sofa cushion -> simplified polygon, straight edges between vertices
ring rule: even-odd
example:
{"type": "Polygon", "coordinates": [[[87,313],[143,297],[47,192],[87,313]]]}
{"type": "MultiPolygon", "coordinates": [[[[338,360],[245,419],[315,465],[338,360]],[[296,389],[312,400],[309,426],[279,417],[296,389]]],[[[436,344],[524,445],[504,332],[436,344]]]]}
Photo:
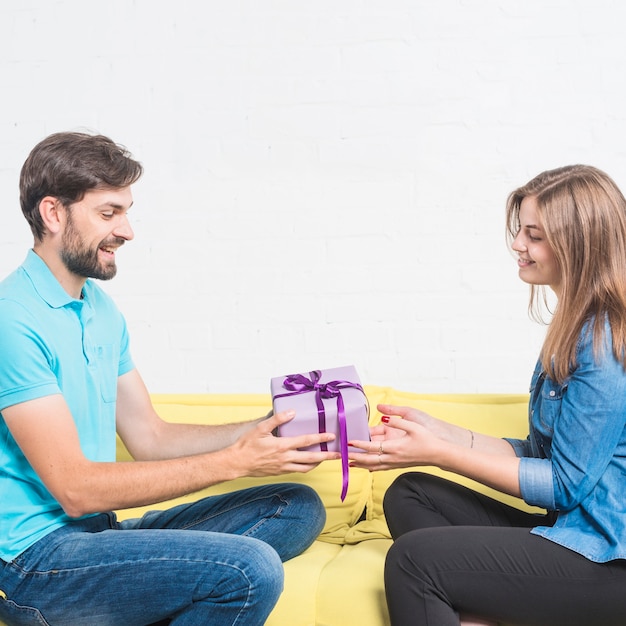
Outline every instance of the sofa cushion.
{"type": "Polygon", "coordinates": [[[321,572],[317,590],[317,608],[316,621],[310,623],[318,626],[345,626],[382,625],[389,626],[390,622],[384,593],[383,576],[385,556],[393,541],[387,539],[375,539],[356,544],[343,546],[340,552],[321,572]]]}
{"type": "Polygon", "coordinates": [[[310,626],[318,623],[317,616],[319,610],[318,587],[322,573],[335,558],[340,554],[343,549],[340,545],[316,541],[313,545],[299,556],[284,563],[285,575],[285,583],[284,590],[272,612],[265,623],[266,626],[310,626]]]}

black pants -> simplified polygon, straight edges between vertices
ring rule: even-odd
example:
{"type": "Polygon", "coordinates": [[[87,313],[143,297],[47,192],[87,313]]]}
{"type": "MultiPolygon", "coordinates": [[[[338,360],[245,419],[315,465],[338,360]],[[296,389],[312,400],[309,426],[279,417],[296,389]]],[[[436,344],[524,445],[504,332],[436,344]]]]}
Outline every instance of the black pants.
{"type": "Polygon", "coordinates": [[[400,476],[387,491],[384,504],[387,521],[395,542],[388,554],[385,569],[386,596],[393,626],[459,626],[459,614],[469,614],[509,625],[542,626],[626,626],[626,561],[620,560],[599,564],[553,542],[529,533],[529,527],[554,524],[554,515],[534,515],[511,507],[452,482],[416,471],[400,476]]]}

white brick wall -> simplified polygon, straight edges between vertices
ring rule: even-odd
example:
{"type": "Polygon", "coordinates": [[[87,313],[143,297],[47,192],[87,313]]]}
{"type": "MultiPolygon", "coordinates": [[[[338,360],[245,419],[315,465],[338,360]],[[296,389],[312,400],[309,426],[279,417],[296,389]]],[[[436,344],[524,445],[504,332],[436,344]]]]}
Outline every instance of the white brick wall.
{"type": "Polygon", "coordinates": [[[127,316],[137,362],[150,389],[159,392],[265,392],[271,376],[299,370],[355,363],[365,382],[428,392],[525,392],[544,330],[526,317],[527,287],[520,282],[504,243],[503,208],[507,193],[543,169],[580,161],[604,168],[626,190],[626,40],[623,35],[626,5],[616,0],[181,0],[175,3],[158,0],[0,0],[0,200],[3,212],[0,233],[0,276],[19,265],[32,240],[18,207],[17,177],[30,147],[51,131],[90,128],[126,144],[146,166],[146,177],[136,185],[132,216],[137,238],[119,253],[119,277],[105,285],[127,316]]]}

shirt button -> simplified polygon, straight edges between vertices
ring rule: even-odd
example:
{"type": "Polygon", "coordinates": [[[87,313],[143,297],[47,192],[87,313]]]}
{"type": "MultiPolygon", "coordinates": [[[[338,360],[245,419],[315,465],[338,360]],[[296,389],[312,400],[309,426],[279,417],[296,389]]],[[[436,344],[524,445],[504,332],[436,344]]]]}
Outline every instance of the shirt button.
{"type": "Polygon", "coordinates": [[[554,397],[556,394],[557,393],[553,390],[549,392],[549,396],[552,397],[554,397]]]}

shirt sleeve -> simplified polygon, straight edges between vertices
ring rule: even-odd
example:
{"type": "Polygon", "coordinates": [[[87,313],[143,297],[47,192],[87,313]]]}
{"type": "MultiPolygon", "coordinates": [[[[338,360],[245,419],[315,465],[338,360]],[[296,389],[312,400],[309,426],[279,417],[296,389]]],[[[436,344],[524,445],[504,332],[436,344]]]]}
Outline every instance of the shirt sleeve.
{"type": "Polygon", "coordinates": [[[37,398],[60,393],[59,385],[50,365],[51,356],[40,336],[33,329],[38,327],[32,314],[20,304],[9,300],[0,300],[0,353],[2,357],[0,361],[0,411],[12,405],[37,398]]]}
{"type": "Polygon", "coordinates": [[[625,425],[626,407],[626,374],[622,363],[613,355],[608,325],[605,340],[598,356],[594,355],[591,333],[587,333],[579,345],[576,368],[562,386],[552,383],[544,385],[539,402],[534,409],[537,427],[541,431],[543,458],[523,458],[520,463],[520,487],[525,501],[553,510],[569,511],[579,505],[591,492],[603,476],[614,455],[625,453],[617,448],[624,445],[621,440],[625,425]]]}
{"type": "Polygon", "coordinates": [[[508,442],[512,446],[517,457],[525,457],[532,456],[532,453],[530,443],[528,439],[520,439],[506,438],[505,436],[504,440],[508,442]]]}
{"type": "Polygon", "coordinates": [[[524,501],[529,504],[551,510],[556,510],[555,495],[555,491],[553,487],[552,464],[548,459],[544,459],[525,457],[520,460],[519,474],[521,494],[524,501]]]}

